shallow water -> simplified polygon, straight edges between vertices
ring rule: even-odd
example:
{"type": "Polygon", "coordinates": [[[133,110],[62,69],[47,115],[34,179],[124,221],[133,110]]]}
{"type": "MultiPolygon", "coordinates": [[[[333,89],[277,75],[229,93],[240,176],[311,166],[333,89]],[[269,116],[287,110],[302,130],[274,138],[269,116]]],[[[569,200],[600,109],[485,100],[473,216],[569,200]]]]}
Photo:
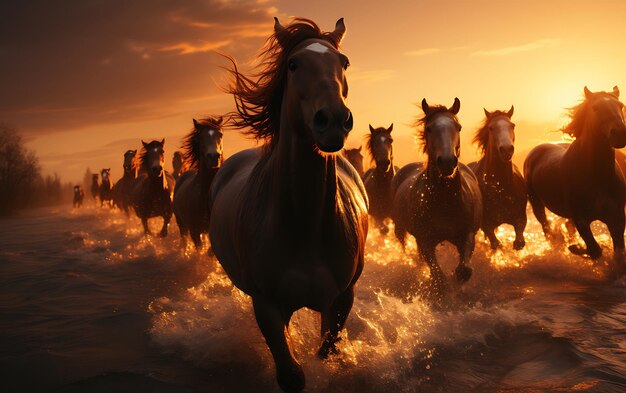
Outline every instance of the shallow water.
{"type": "MultiPolygon", "coordinates": [[[[107,392],[116,391],[188,392],[204,391],[279,392],[269,352],[255,323],[248,296],[233,288],[215,260],[188,247],[181,250],[175,223],[166,239],[144,238],[138,219],[129,220],[118,212],[88,207],[78,211],[62,208],[30,211],[17,218],[0,220],[0,336],[3,391],[107,392]]],[[[356,289],[356,299],[341,346],[342,353],[324,362],[316,358],[320,318],[308,309],[297,312],[289,328],[297,355],[304,367],[308,392],[555,392],[626,392],[626,279],[608,284],[604,278],[611,253],[610,240],[602,224],[593,228],[606,254],[596,263],[570,254],[563,246],[552,247],[544,238],[534,217],[527,227],[527,249],[512,252],[513,230],[507,227],[500,229],[505,251],[492,252],[480,233],[473,260],[474,276],[462,288],[452,286],[443,306],[426,301],[428,269],[413,257],[417,253],[413,242],[404,253],[398,243],[372,229],[367,242],[366,266],[356,289]]],[[[456,252],[446,244],[437,251],[448,274],[455,268],[456,252]]]]}

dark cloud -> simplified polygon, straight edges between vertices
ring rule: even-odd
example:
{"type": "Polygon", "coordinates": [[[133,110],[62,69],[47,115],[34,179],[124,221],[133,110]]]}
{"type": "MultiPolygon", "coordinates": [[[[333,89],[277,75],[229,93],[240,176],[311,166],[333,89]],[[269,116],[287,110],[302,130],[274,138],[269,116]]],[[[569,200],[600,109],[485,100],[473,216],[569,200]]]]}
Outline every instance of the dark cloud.
{"type": "Polygon", "coordinates": [[[169,108],[187,98],[217,93],[213,79],[221,75],[216,65],[224,62],[211,51],[216,49],[242,57],[251,55],[271,29],[272,17],[276,11],[271,2],[257,1],[198,0],[185,1],[165,0],[102,0],[26,1],[1,2],[0,8],[0,118],[25,130],[58,130],[119,121],[150,119],[177,114],[169,108]]]}

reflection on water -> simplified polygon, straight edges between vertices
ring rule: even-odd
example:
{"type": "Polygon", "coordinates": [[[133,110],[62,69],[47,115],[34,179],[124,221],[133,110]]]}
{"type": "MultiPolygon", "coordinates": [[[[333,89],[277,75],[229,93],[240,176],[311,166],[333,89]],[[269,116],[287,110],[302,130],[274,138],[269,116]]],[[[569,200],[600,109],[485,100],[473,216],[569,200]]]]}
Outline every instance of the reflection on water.
{"type": "MultiPolygon", "coordinates": [[[[249,298],[231,285],[216,261],[188,244],[183,248],[174,223],[167,239],[143,238],[140,222],[115,212],[91,208],[80,211],[38,211],[20,219],[5,220],[0,228],[0,251],[2,296],[2,342],[8,344],[0,363],[9,386],[70,391],[132,387],[139,391],[154,387],[154,391],[279,391],[274,380],[273,362],[255,322],[249,298]]],[[[493,252],[480,233],[472,263],[474,274],[469,282],[460,288],[452,284],[443,304],[432,305],[428,299],[428,269],[418,258],[414,241],[409,241],[405,251],[392,236],[383,237],[374,228],[367,239],[365,271],[357,285],[355,302],[340,346],[341,354],[322,362],[315,356],[319,343],[319,316],[308,310],[297,311],[290,326],[291,339],[307,376],[307,392],[433,392],[478,391],[524,392],[573,391],[613,392],[626,389],[626,301],[625,280],[607,285],[604,279],[612,252],[606,228],[599,224],[593,228],[606,256],[595,262],[569,254],[564,243],[556,246],[547,242],[530,211],[524,251],[513,251],[514,231],[505,225],[497,233],[505,248],[493,252]]],[[[437,249],[444,272],[451,276],[459,255],[446,243],[437,249]]],[[[566,239],[568,235],[562,220],[552,217],[566,239]]],[[[153,230],[159,229],[160,220],[153,220],[153,230]]]]}

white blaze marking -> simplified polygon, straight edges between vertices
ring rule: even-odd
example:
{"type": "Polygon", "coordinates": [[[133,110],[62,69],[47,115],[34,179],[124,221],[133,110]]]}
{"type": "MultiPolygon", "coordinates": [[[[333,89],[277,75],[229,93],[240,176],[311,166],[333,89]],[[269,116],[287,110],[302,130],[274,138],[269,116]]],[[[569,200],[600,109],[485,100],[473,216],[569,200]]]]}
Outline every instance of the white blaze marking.
{"type": "Polygon", "coordinates": [[[213,130],[209,130],[208,132],[210,136],[213,136],[215,131],[213,130]]]}
{"type": "Polygon", "coordinates": [[[158,148],[154,148],[154,152],[158,152],[158,148]]]}
{"type": "Polygon", "coordinates": [[[384,142],[386,141],[386,138],[383,136],[381,136],[381,141],[384,142]]]}
{"type": "Polygon", "coordinates": [[[329,50],[330,49],[326,46],[316,42],[307,46],[306,49],[312,51],[319,53],[327,53],[329,50]]]}

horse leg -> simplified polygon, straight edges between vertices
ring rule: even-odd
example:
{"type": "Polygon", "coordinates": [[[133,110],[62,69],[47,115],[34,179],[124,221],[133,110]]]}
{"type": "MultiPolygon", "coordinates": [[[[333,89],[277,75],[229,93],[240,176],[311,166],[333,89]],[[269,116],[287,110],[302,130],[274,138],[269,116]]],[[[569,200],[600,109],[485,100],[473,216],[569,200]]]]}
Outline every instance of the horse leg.
{"type": "Polygon", "coordinates": [[[534,192],[529,185],[528,190],[528,198],[535,216],[541,225],[545,236],[550,240],[554,239],[554,235],[547,218],[545,210],[545,206],[543,202],[534,192]]]}
{"type": "Polygon", "coordinates": [[[501,243],[495,234],[495,229],[496,231],[497,227],[493,227],[489,226],[490,227],[483,227],[483,231],[486,237],[489,239],[492,251],[497,249],[502,247],[501,243]]]}
{"type": "Polygon", "coordinates": [[[625,224],[625,220],[624,211],[621,209],[621,213],[614,217],[612,221],[607,223],[608,228],[613,242],[614,254],[614,262],[615,262],[617,271],[615,273],[621,276],[626,270],[626,260],[624,236],[625,224]]]}
{"type": "Polygon", "coordinates": [[[272,354],[275,363],[277,380],[281,389],[287,392],[299,392],[305,387],[305,377],[302,369],[300,365],[295,359],[288,340],[288,326],[291,315],[291,312],[286,312],[260,296],[257,296],[252,298],[256,320],[261,331],[272,354]]]}
{"type": "Polygon", "coordinates": [[[188,233],[188,229],[177,220],[178,228],[179,226],[180,240],[180,247],[183,249],[187,248],[186,247],[186,236],[188,233]]]}
{"type": "Polygon", "coordinates": [[[574,219],[574,223],[576,227],[586,246],[586,248],[582,247],[581,245],[575,244],[568,247],[571,252],[576,255],[588,255],[590,258],[595,259],[599,258],[602,254],[601,248],[595,239],[590,228],[590,222],[586,220],[574,219]]]}
{"type": "Polygon", "coordinates": [[[441,296],[445,288],[445,276],[438,263],[437,262],[435,251],[436,245],[430,245],[430,244],[423,246],[418,241],[418,248],[421,255],[424,259],[428,265],[430,270],[431,280],[433,284],[433,290],[435,294],[439,297],[441,296]]]}
{"type": "Polygon", "coordinates": [[[197,231],[191,230],[190,233],[191,238],[194,243],[194,245],[196,249],[200,249],[202,246],[201,234],[197,231]]]}
{"type": "Polygon", "coordinates": [[[475,244],[475,232],[470,232],[466,237],[455,244],[459,255],[459,263],[455,270],[455,276],[458,282],[462,283],[467,282],[470,278],[472,274],[472,268],[468,266],[472,256],[474,250],[475,244]]]}
{"type": "Polygon", "coordinates": [[[515,239],[513,244],[514,250],[520,250],[524,248],[525,244],[524,232],[527,222],[527,218],[525,210],[522,215],[518,218],[514,224],[513,224],[515,232],[515,239]]]}
{"type": "Polygon", "coordinates": [[[148,225],[148,221],[147,218],[141,218],[142,224],[144,229],[144,233],[146,236],[151,235],[148,225]]]}
{"type": "Polygon", "coordinates": [[[345,323],[353,305],[354,293],[352,285],[336,298],[330,308],[322,313],[321,334],[323,341],[317,356],[323,359],[327,358],[330,353],[337,354],[336,344],[340,339],[338,336],[340,331],[344,328],[345,323]]]}
{"type": "Polygon", "coordinates": [[[163,218],[164,220],[163,225],[159,234],[159,237],[166,237],[168,233],[168,229],[170,218],[171,220],[171,215],[164,215],[163,218]]]}

